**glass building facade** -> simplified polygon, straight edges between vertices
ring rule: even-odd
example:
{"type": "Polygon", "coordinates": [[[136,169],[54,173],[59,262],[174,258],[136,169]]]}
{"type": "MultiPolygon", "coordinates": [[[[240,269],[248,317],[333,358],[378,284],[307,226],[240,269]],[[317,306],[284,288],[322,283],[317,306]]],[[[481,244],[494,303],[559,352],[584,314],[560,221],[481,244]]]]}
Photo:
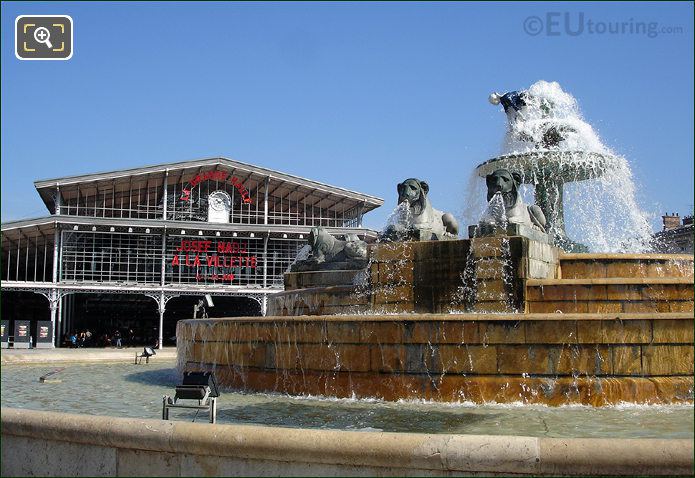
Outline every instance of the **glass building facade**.
{"type": "MultiPolygon", "coordinates": [[[[301,249],[311,228],[321,225],[334,235],[356,234],[367,241],[375,238],[375,232],[362,227],[363,215],[384,203],[379,198],[224,158],[214,158],[103,173],[36,181],[35,188],[51,214],[45,217],[2,223],[2,270],[3,319],[40,319],[51,320],[56,344],[77,326],[98,328],[100,316],[109,315],[111,328],[121,326],[118,309],[128,310],[126,303],[148,303],[155,315],[140,310],[147,305],[136,306],[129,318],[145,315],[154,322],[160,345],[167,339],[166,330],[175,330],[175,320],[191,317],[180,310],[167,313],[169,300],[188,297],[190,302],[208,294],[215,298],[235,298],[253,301],[256,306],[227,307],[228,316],[236,312],[264,314],[268,295],[282,290],[284,273],[301,249]]],[[[215,313],[225,315],[224,299],[215,313]]]]}

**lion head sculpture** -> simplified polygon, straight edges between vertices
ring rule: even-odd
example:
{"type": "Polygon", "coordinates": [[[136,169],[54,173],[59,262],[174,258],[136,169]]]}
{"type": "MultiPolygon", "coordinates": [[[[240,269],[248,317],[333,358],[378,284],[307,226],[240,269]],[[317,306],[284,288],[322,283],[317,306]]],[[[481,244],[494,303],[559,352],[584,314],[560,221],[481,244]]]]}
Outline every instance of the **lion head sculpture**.
{"type": "Polygon", "coordinates": [[[389,226],[382,237],[388,240],[406,240],[405,238],[412,236],[411,231],[421,240],[429,240],[454,239],[458,233],[458,223],[450,213],[444,213],[433,208],[428,200],[429,185],[425,181],[415,178],[409,178],[397,185],[398,199],[398,205],[407,204],[407,213],[400,223],[389,226]]]}
{"type": "Polygon", "coordinates": [[[429,185],[424,181],[414,178],[410,178],[397,185],[398,199],[398,205],[407,202],[413,214],[416,215],[420,214],[425,210],[427,202],[427,195],[429,191],[429,185]]]}
{"type": "Polygon", "coordinates": [[[495,194],[499,192],[502,196],[504,203],[506,209],[511,209],[516,205],[519,196],[518,189],[522,179],[520,174],[515,172],[511,172],[505,169],[499,169],[486,176],[487,194],[487,201],[489,202],[495,194]]]}
{"type": "Polygon", "coordinates": [[[512,172],[506,169],[499,169],[486,176],[487,194],[488,203],[497,193],[501,194],[505,209],[505,214],[509,223],[523,224],[528,226],[545,232],[546,220],[545,216],[541,209],[536,205],[525,206],[518,190],[522,180],[520,173],[512,172]]]}

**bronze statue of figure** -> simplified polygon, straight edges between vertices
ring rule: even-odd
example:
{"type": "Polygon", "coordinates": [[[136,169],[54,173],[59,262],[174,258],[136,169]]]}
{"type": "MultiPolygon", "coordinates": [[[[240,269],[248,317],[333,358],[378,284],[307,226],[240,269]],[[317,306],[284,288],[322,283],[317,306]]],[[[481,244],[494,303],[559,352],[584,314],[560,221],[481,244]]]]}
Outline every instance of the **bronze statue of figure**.
{"type": "Polygon", "coordinates": [[[453,215],[433,208],[428,197],[429,185],[424,181],[414,178],[410,178],[397,185],[398,199],[398,204],[403,205],[407,208],[403,217],[395,224],[390,225],[382,235],[382,239],[393,240],[403,240],[413,238],[420,240],[435,240],[456,239],[458,235],[458,224],[453,215]]]}
{"type": "Polygon", "coordinates": [[[496,193],[501,194],[504,203],[505,211],[505,215],[508,222],[514,224],[522,224],[535,229],[545,232],[546,220],[545,216],[540,207],[536,205],[525,205],[520,195],[518,189],[522,179],[519,173],[511,172],[506,169],[499,169],[486,176],[487,194],[487,200],[490,201],[496,193]]]}
{"type": "Polygon", "coordinates": [[[310,231],[306,247],[308,253],[301,253],[290,267],[291,272],[295,272],[339,269],[348,270],[363,269],[368,263],[366,242],[361,240],[355,234],[348,234],[345,241],[335,238],[322,227],[314,227],[310,231]]]}

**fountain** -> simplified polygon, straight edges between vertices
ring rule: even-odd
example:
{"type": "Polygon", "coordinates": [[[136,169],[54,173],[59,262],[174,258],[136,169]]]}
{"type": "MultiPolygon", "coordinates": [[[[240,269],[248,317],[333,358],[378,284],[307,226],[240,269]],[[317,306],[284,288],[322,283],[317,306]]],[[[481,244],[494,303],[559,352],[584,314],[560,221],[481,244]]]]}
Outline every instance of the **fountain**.
{"type": "MultiPolygon", "coordinates": [[[[573,202],[563,197],[563,186],[599,181],[610,190],[617,176],[627,185],[626,162],[602,146],[588,124],[579,118],[575,101],[555,84],[540,82],[525,92],[491,96],[493,101],[502,103],[510,119],[506,153],[477,167],[474,174],[486,177],[488,209],[469,229],[469,239],[457,239],[458,226],[450,215],[433,209],[426,198],[429,187],[424,181],[411,178],[398,185],[399,205],[377,244],[363,244],[327,238],[325,230],[312,232],[312,251],[285,275],[285,291],[274,296],[268,304],[268,317],[180,321],[177,326],[178,368],[184,370],[214,370],[221,383],[240,390],[389,400],[420,399],[448,402],[609,405],[623,402],[663,404],[693,402],[693,255],[634,253],[642,245],[644,217],[621,209],[624,222],[606,226],[597,221],[600,234],[583,222],[582,227],[604,242],[589,242],[595,252],[567,237],[563,210],[573,202]],[[525,204],[520,188],[525,184],[535,184],[536,204],[525,204]],[[625,223],[634,225],[627,236],[610,236],[625,223]],[[600,248],[607,243],[619,245],[623,253],[600,248]],[[347,257],[353,257],[352,267],[343,266],[347,257]],[[406,188],[414,198],[405,200],[406,188]]],[[[596,216],[602,207],[589,200],[596,216]]]]}
{"type": "Polygon", "coordinates": [[[522,184],[534,185],[535,201],[544,213],[548,223],[548,233],[554,238],[554,243],[567,252],[589,252],[588,247],[569,238],[566,231],[564,187],[581,182],[584,190],[576,204],[592,199],[588,207],[593,211],[583,211],[577,221],[579,228],[585,230],[587,237],[598,236],[600,240],[594,240],[592,245],[602,251],[643,252],[649,243],[651,230],[643,214],[637,206],[634,197],[634,186],[627,162],[604,145],[588,123],[582,119],[576,100],[556,83],[538,81],[527,90],[509,92],[503,95],[492,93],[489,99],[492,104],[502,104],[507,117],[508,123],[502,154],[475,167],[476,176],[483,177],[501,168],[519,172],[522,184]],[[608,205],[612,210],[606,211],[607,219],[601,217],[602,209],[595,200],[603,194],[602,206],[608,205]],[[637,237],[621,237],[620,229],[629,231],[637,237]]]}

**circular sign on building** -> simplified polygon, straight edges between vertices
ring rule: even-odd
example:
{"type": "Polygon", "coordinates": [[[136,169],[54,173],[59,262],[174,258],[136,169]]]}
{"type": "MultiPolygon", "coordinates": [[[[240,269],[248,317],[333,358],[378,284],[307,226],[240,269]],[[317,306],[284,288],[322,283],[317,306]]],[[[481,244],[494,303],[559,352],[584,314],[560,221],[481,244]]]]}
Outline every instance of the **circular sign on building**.
{"type": "Polygon", "coordinates": [[[229,223],[230,214],[232,201],[230,195],[226,192],[222,190],[217,190],[209,194],[208,199],[208,222],[215,223],[229,223]]]}

